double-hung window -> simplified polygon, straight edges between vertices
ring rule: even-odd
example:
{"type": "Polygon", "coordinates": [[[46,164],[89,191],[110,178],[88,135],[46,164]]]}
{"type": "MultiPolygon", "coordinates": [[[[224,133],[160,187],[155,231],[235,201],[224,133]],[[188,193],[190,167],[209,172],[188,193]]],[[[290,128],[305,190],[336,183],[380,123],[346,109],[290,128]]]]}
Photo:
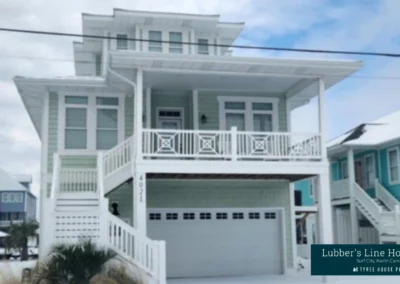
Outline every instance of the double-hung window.
{"type": "Polygon", "coordinates": [[[116,145],[118,142],[118,112],[119,98],[109,97],[97,97],[96,100],[96,149],[100,150],[109,149],[116,145]]]}
{"type": "Polygon", "coordinates": [[[373,155],[369,155],[365,157],[365,162],[366,180],[366,184],[367,188],[369,188],[373,187],[375,180],[375,174],[374,163],[374,159],[373,155]]]}
{"type": "Polygon", "coordinates": [[[169,42],[170,40],[169,51],[171,53],[181,53],[183,52],[182,41],[182,33],[180,32],[170,32],[169,35],[169,42]]]}
{"type": "Polygon", "coordinates": [[[236,126],[238,131],[270,132],[276,130],[277,116],[277,106],[274,100],[255,98],[239,98],[219,97],[220,103],[221,123],[222,129],[229,130],[236,126]]]}
{"type": "Polygon", "coordinates": [[[10,193],[2,193],[2,202],[4,203],[8,203],[9,201],[9,197],[10,193]]]}
{"type": "Polygon", "coordinates": [[[128,38],[126,34],[117,34],[117,49],[122,50],[127,50],[128,48],[128,38]]]}
{"type": "Polygon", "coordinates": [[[207,39],[198,39],[198,54],[202,54],[207,55],[209,54],[209,50],[208,41],[207,39]]]}
{"type": "Polygon", "coordinates": [[[399,161],[398,150],[397,148],[393,148],[388,150],[388,155],[389,181],[392,182],[399,182],[399,161]]]}
{"type": "Polygon", "coordinates": [[[123,134],[124,124],[123,120],[124,114],[124,101],[122,96],[70,96],[66,95],[64,99],[63,115],[61,115],[61,122],[64,127],[64,131],[60,136],[60,148],[71,154],[75,153],[78,154],[89,151],[104,150],[110,149],[119,143],[123,138],[123,134]]]}
{"type": "Polygon", "coordinates": [[[15,202],[19,203],[23,202],[23,194],[21,193],[15,193],[15,202]]]}
{"type": "Polygon", "coordinates": [[[88,114],[88,97],[80,96],[65,96],[65,132],[64,149],[87,149],[87,130],[88,114]]]}
{"type": "Polygon", "coordinates": [[[149,31],[149,35],[148,50],[151,52],[162,52],[162,32],[160,31],[149,31]]]}

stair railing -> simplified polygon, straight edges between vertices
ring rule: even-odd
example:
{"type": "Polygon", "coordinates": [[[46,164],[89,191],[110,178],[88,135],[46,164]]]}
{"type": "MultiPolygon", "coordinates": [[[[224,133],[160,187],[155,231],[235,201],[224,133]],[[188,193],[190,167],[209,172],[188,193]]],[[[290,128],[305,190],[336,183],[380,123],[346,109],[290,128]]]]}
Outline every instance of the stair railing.
{"type": "Polygon", "coordinates": [[[381,201],[392,211],[394,211],[396,206],[396,205],[400,205],[400,202],[380,183],[378,179],[375,180],[375,185],[376,197],[381,201]]]}
{"type": "Polygon", "coordinates": [[[353,184],[353,192],[354,196],[359,203],[372,215],[377,222],[379,222],[382,211],[381,207],[366,193],[364,189],[362,189],[355,181],[353,184]]]}

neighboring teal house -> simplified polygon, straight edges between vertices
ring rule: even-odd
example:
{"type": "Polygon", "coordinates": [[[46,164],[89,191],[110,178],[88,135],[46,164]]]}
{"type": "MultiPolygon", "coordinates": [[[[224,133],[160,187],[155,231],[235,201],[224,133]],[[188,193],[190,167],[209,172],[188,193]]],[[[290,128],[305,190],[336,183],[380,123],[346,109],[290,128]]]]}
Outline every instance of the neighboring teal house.
{"type": "Polygon", "coordinates": [[[331,193],[333,209],[334,229],[335,234],[334,238],[337,243],[399,243],[400,225],[396,220],[400,215],[399,205],[400,195],[400,161],[399,157],[400,145],[400,111],[391,114],[369,123],[364,123],[327,143],[328,153],[331,164],[331,193]]]}

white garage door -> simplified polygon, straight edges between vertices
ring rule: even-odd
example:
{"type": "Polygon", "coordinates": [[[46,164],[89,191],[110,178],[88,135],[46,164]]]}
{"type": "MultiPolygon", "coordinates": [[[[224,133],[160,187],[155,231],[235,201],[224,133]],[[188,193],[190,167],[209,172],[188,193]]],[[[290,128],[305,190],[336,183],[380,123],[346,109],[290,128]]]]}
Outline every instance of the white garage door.
{"type": "Polygon", "coordinates": [[[209,277],[266,274],[283,274],[283,229],[281,210],[257,209],[220,209],[148,209],[148,234],[151,239],[166,240],[167,254],[167,274],[168,278],[187,277],[209,277]]]}

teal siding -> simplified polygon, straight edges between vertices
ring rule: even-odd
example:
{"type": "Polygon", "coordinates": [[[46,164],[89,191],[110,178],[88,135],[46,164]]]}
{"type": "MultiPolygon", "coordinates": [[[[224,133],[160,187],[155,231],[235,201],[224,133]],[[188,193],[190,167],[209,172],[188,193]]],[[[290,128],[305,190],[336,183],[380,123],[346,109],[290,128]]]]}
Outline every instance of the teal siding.
{"type": "Polygon", "coordinates": [[[295,182],[294,186],[295,190],[297,190],[301,191],[301,196],[302,198],[301,203],[302,201],[302,206],[310,206],[314,205],[314,200],[312,196],[310,194],[311,181],[310,179],[307,179],[296,182],[295,182]]]}
{"type": "Polygon", "coordinates": [[[192,92],[175,92],[169,91],[171,92],[166,92],[158,90],[152,90],[151,99],[151,118],[152,120],[151,124],[152,128],[158,128],[157,123],[157,108],[179,108],[183,109],[184,119],[182,129],[193,129],[192,92]]]}
{"type": "Polygon", "coordinates": [[[337,162],[332,162],[330,166],[331,174],[331,180],[334,181],[340,180],[341,178],[339,170],[339,163],[337,162]]]}
{"type": "MultiPolygon", "coordinates": [[[[380,150],[381,168],[381,170],[382,176],[380,180],[383,186],[393,195],[399,200],[400,200],[400,183],[398,184],[390,184],[389,179],[388,161],[387,156],[387,150],[389,149],[382,149],[384,150],[380,150]]],[[[397,146],[396,146],[400,152],[400,147],[398,144],[397,146]]],[[[392,148],[394,147],[389,147],[392,148]]]]}
{"type": "Polygon", "coordinates": [[[279,131],[287,131],[286,103],[284,97],[277,94],[248,93],[240,93],[218,92],[219,93],[208,91],[199,91],[198,99],[199,117],[199,129],[204,130],[219,130],[219,105],[217,100],[218,96],[235,96],[258,97],[279,97],[278,110],[278,116],[279,124],[278,122],[279,131]],[[207,124],[202,124],[200,119],[203,114],[207,117],[207,124]]]}

